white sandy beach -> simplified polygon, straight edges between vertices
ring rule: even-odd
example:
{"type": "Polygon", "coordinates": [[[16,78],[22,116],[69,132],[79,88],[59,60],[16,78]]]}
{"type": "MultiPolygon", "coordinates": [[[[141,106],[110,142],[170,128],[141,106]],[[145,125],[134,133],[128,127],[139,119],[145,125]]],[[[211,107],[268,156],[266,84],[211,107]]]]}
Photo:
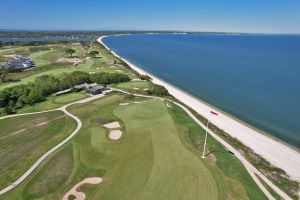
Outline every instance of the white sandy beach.
{"type": "MultiPolygon", "coordinates": [[[[255,151],[255,152],[263,157],[274,165],[284,170],[294,179],[300,181],[300,153],[286,145],[277,141],[270,137],[261,133],[260,132],[249,127],[243,123],[219,111],[217,111],[219,115],[217,116],[212,116],[210,113],[211,110],[216,111],[213,107],[203,102],[197,98],[192,96],[172,85],[164,81],[141,69],[115,53],[116,52],[111,51],[115,56],[121,59],[125,62],[134,70],[141,74],[147,74],[152,78],[154,83],[164,86],[169,92],[172,95],[190,107],[201,115],[207,118],[214,124],[228,133],[233,137],[237,138],[241,142],[255,151]]],[[[105,46],[109,50],[110,50],[102,41],[102,39],[107,36],[103,36],[98,39],[98,42],[105,46]]]]}

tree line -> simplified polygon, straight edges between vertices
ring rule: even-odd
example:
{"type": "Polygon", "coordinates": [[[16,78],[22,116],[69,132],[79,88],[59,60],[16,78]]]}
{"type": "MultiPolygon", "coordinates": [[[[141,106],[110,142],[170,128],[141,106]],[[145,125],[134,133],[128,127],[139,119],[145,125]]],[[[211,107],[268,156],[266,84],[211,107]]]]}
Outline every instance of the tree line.
{"type": "Polygon", "coordinates": [[[58,78],[51,75],[44,75],[36,78],[34,81],[27,84],[23,84],[7,88],[1,91],[0,92],[0,108],[3,108],[3,112],[9,114],[13,113],[15,109],[21,108],[26,105],[32,105],[36,103],[44,101],[48,96],[57,92],[63,90],[67,89],[79,84],[95,82],[96,83],[106,85],[114,83],[125,82],[130,80],[129,75],[118,73],[104,73],[104,72],[92,74],[85,73],[85,72],[76,71],[69,74],[65,74],[58,78]]]}

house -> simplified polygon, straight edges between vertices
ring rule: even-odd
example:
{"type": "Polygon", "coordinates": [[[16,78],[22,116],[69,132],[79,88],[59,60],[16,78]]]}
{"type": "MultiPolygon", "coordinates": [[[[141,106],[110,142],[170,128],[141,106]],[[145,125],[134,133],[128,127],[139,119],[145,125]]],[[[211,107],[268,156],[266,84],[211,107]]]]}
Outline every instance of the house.
{"type": "Polygon", "coordinates": [[[107,89],[103,86],[97,86],[99,85],[92,87],[91,88],[87,88],[86,90],[89,94],[94,95],[100,94],[105,90],[107,89]]]}
{"type": "Polygon", "coordinates": [[[14,72],[19,72],[30,68],[35,67],[35,65],[33,61],[29,58],[22,57],[18,55],[16,56],[14,56],[13,60],[3,63],[0,64],[0,68],[8,69],[9,71],[14,72]]]}

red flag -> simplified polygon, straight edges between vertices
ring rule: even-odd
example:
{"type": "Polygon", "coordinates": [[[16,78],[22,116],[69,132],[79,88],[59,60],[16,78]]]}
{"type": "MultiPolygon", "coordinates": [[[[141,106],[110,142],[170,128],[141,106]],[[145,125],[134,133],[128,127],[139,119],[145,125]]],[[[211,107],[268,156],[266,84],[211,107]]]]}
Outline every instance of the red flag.
{"type": "Polygon", "coordinates": [[[218,116],[218,113],[214,112],[215,111],[211,111],[210,110],[211,114],[218,116]]]}

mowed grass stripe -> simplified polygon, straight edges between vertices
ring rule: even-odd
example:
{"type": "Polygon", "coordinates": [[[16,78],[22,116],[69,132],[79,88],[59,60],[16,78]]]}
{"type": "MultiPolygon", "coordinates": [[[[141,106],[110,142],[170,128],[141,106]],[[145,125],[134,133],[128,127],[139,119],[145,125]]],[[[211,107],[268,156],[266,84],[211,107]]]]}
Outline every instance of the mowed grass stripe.
{"type": "MultiPolygon", "coordinates": [[[[142,189],[134,195],[132,199],[217,199],[218,195],[217,187],[210,173],[198,158],[184,147],[180,140],[176,127],[163,102],[156,100],[144,103],[121,107],[117,108],[114,113],[123,120],[128,134],[134,134],[142,136],[145,131],[151,135],[154,153],[154,159],[151,174],[142,189]]],[[[138,159],[133,157],[130,159],[138,159]]]]}

